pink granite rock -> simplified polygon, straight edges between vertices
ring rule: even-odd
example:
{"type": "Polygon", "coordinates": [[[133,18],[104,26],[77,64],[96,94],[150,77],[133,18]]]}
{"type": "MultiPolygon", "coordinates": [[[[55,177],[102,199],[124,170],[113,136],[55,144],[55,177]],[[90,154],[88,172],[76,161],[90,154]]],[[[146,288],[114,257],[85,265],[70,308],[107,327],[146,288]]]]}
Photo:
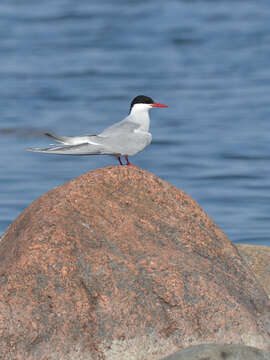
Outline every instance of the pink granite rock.
{"type": "Polygon", "coordinates": [[[269,297],[270,297],[270,246],[259,246],[242,244],[238,244],[237,247],[239,251],[242,256],[246,261],[253,272],[257,278],[259,282],[265,290],[269,297]]]}
{"type": "Polygon", "coordinates": [[[97,170],[79,177],[43,195],[27,208],[7,230],[0,242],[0,359],[32,360],[123,359],[159,359],[186,346],[203,343],[241,343],[269,350],[270,338],[267,325],[269,318],[269,300],[264,290],[230,241],[197,204],[188,195],[144,170],[123,166],[116,166],[97,170]]]}

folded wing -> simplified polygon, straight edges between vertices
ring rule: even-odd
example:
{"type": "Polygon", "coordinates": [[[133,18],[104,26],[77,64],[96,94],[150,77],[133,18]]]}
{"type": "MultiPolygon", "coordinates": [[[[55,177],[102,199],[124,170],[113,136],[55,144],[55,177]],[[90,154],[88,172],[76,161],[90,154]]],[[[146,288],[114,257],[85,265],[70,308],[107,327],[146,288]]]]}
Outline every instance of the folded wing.
{"type": "Polygon", "coordinates": [[[79,145],[83,143],[90,143],[94,141],[94,138],[97,138],[98,136],[94,134],[92,134],[81,136],[70,136],[72,137],[64,136],[56,136],[52,134],[48,133],[45,133],[46,136],[51,138],[58,142],[62,143],[66,145],[79,145]]]}
{"type": "Polygon", "coordinates": [[[27,148],[26,150],[34,152],[38,152],[51,154],[68,155],[93,155],[104,154],[108,154],[104,148],[100,145],[95,145],[87,143],[81,143],[83,144],[75,145],[65,145],[57,146],[53,145],[45,148],[27,148]]]}

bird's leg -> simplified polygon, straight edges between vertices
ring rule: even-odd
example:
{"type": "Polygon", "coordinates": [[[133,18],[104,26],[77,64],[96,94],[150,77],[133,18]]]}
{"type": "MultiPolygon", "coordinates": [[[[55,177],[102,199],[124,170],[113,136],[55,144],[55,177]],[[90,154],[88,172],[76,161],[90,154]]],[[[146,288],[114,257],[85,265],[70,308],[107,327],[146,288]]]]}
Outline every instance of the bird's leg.
{"type": "Polygon", "coordinates": [[[121,160],[121,157],[119,156],[117,157],[120,164],[120,165],[124,165],[123,164],[121,160]]]}
{"type": "Polygon", "coordinates": [[[125,156],[126,162],[127,162],[126,165],[131,166],[136,166],[132,164],[129,162],[128,156],[125,156]]]}

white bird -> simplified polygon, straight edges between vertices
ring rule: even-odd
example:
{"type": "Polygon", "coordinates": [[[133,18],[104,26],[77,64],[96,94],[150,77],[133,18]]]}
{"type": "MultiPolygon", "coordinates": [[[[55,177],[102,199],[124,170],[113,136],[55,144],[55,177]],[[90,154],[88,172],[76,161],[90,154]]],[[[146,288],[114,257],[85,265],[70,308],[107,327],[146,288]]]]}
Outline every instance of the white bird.
{"type": "Polygon", "coordinates": [[[97,135],[71,136],[72,137],[62,136],[64,137],[57,136],[47,133],[45,135],[64,145],[51,145],[46,148],[31,148],[25,149],[29,151],[63,155],[112,155],[118,158],[118,160],[122,166],[121,156],[125,157],[127,165],[132,165],[129,161],[128,156],[134,155],[138,153],[151,143],[152,136],[149,130],[150,125],[149,110],[153,108],[164,107],[168,106],[154,102],[151,98],[143,95],[139,95],[132,100],[130,107],[130,112],[128,116],[121,121],[105,129],[104,131],[97,135]]]}

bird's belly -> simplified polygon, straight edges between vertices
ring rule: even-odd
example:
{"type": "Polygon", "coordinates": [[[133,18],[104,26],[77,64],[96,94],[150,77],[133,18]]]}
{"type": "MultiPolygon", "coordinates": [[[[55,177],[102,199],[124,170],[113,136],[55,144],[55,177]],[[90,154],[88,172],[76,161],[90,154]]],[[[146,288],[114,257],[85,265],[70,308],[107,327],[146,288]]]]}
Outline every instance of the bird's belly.
{"type": "Polygon", "coordinates": [[[146,133],[140,134],[142,133],[138,133],[134,135],[130,139],[128,150],[128,151],[129,152],[122,155],[134,155],[138,153],[144,149],[144,148],[150,144],[152,139],[152,135],[150,133],[146,133]]]}
{"type": "Polygon", "coordinates": [[[111,147],[111,148],[115,154],[124,156],[125,155],[134,155],[141,151],[147,146],[151,143],[152,137],[153,136],[149,133],[145,132],[141,133],[137,132],[137,133],[133,132],[132,134],[126,134],[126,136],[117,137],[113,139],[114,138],[110,138],[110,144],[107,145],[111,147]]]}

